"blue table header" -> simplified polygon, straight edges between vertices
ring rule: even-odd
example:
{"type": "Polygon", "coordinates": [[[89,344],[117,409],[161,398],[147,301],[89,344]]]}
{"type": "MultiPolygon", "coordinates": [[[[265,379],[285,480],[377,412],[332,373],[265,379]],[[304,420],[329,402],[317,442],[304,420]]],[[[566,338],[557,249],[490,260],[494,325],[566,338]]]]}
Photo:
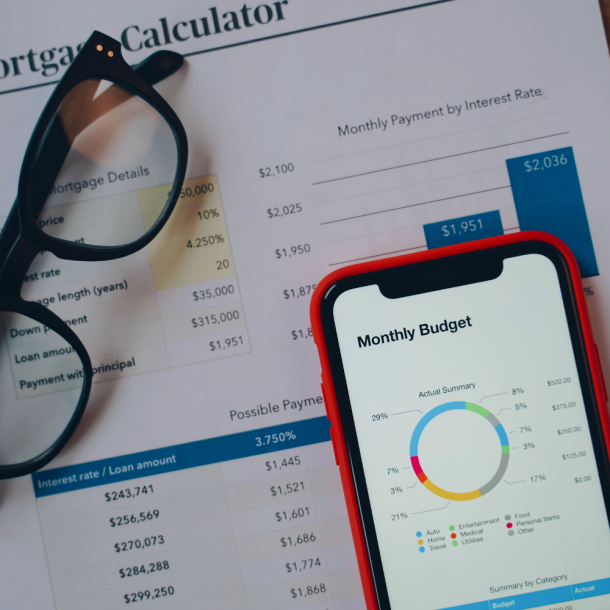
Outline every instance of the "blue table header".
{"type": "Polygon", "coordinates": [[[274,452],[329,441],[330,437],[330,423],[325,416],[297,422],[203,440],[65,467],[41,471],[33,474],[32,478],[36,497],[41,497],[160,474],[274,452]]]}

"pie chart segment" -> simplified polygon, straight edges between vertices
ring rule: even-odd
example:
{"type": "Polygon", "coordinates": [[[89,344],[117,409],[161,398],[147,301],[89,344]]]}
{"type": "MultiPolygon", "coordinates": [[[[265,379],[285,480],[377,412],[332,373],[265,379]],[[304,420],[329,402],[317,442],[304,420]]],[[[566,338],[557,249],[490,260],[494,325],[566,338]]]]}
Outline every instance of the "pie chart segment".
{"type": "Polygon", "coordinates": [[[478,498],[492,490],[502,479],[508,466],[510,451],[508,437],[504,428],[497,418],[486,409],[476,404],[467,402],[450,402],[435,407],[420,419],[412,435],[410,445],[410,458],[414,472],[419,480],[429,491],[442,498],[454,501],[466,501],[478,498]],[[458,410],[471,411],[486,419],[495,430],[499,438],[501,455],[500,463],[496,472],[488,482],[478,489],[467,492],[454,492],[440,488],[429,479],[422,469],[419,458],[419,443],[422,432],[433,419],[447,412],[458,410]]]}

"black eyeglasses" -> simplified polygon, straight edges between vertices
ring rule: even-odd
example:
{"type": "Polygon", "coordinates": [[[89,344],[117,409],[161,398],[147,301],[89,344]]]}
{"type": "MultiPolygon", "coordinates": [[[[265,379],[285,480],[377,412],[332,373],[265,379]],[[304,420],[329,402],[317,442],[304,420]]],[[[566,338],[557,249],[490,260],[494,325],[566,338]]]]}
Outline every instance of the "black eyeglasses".
{"type": "Polygon", "coordinates": [[[90,357],[81,341],[65,322],[39,302],[29,302],[21,299],[21,288],[33,260],[41,251],[48,251],[60,258],[79,261],[101,261],[122,258],[143,248],[159,233],[175,206],[184,180],[187,160],[187,137],[177,115],[151,85],[174,73],[183,63],[180,54],[160,50],[134,69],[122,59],[120,43],[99,32],[94,32],[56,87],[42,113],[28,145],[19,178],[17,198],[0,236],[0,307],[4,328],[0,360],[0,479],[26,475],[44,466],[62,449],[78,425],[89,398],[93,374],[90,357]],[[95,243],[86,243],[81,236],[83,226],[96,225],[95,243]],[[149,189],[144,199],[137,194],[140,189],[149,189]]]}

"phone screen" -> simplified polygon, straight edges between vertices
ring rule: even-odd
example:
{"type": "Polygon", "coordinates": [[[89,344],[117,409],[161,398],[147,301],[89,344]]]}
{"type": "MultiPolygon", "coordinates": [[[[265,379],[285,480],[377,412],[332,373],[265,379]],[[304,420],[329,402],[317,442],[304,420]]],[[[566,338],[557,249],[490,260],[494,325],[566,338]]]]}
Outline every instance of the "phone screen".
{"type": "Polygon", "coordinates": [[[343,291],[334,302],[333,314],[372,519],[364,533],[375,536],[391,608],[434,609],[461,607],[475,610],[524,609],[544,607],[577,610],[610,608],[610,528],[556,265],[539,253],[504,259],[502,271],[495,279],[401,298],[386,298],[375,284],[343,291]]]}

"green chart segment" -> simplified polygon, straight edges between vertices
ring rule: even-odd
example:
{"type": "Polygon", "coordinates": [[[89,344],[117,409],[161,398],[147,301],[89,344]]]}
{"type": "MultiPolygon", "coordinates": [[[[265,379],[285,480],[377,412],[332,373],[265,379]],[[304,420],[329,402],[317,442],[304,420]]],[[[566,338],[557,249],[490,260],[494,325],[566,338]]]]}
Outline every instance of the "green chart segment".
{"type": "Polygon", "coordinates": [[[413,469],[420,482],[430,491],[436,495],[452,501],[467,501],[481,497],[493,489],[502,479],[508,466],[510,451],[509,442],[505,429],[496,417],[486,409],[473,403],[465,402],[449,402],[436,407],[426,414],[418,423],[412,435],[410,445],[410,457],[413,469]],[[499,466],[496,472],[488,482],[480,488],[469,492],[454,492],[443,489],[434,484],[427,476],[422,469],[419,458],[419,443],[422,432],[433,419],[446,413],[454,410],[461,411],[468,411],[478,414],[491,424],[499,437],[501,457],[499,466]]]}

